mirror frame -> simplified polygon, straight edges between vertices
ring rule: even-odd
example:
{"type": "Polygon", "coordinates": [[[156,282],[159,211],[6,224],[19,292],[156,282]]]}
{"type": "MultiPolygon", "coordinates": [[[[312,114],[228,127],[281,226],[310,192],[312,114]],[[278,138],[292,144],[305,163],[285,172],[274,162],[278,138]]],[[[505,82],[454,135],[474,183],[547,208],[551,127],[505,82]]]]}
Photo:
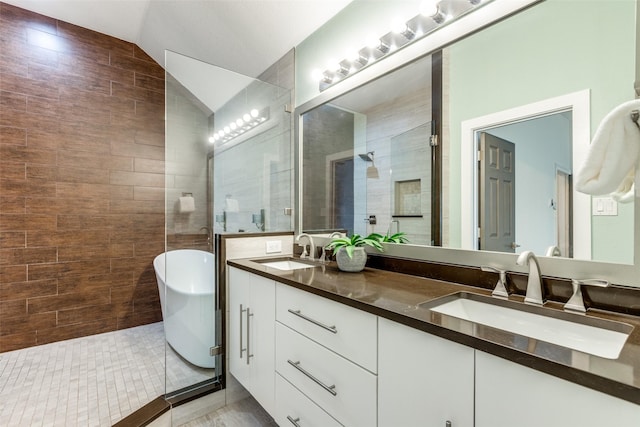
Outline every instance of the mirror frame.
{"type": "MultiPolygon", "coordinates": [[[[311,110],[378,78],[382,77],[407,64],[422,57],[433,54],[455,42],[537,3],[542,0],[511,0],[507,2],[492,1],[473,13],[467,15],[432,34],[400,50],[392,55],[327,89],[314,98],[296,107],[294,113],[295,207],[295,234],[302,233],[302,205],[302,115],[311,110]]],[[[634,265],[554,257],[540,257],[539,261],[543,275],[562,278],[593,278],[606,279],[617,285],[640,287],[640,239],[634,235],[634,265]]],[[[384,254],[388,256],[477,267],[488,265],[505,268],[511,271],[527,273],[529,268],[516,265],[517,254],[513,254],[484,251],[405,244],[385,244],[384,254]]],[[[640,205],[637,193],[634,211],[634,233],[640,224],[640,205]]],[[[640,28],[636,25],[636,39],[640,40],[640,28]]],[[[636,188],[640,188],[640,173],[636,177],[636,188]]],[[[637,56],[636,61],[637,76],[640,71],[637,56]]]]}

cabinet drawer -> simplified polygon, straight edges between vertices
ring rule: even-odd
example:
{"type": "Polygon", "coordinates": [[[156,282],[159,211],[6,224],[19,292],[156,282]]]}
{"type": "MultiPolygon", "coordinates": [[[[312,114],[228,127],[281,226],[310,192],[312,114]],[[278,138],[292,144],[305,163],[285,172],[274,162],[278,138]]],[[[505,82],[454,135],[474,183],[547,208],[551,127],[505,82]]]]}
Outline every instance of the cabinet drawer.
{"type": "Polygon", "coordinates": [[[356,365],[282,324],[276,321],[276,371],[319,406],[344,425],[370,427],[376,425],[377,377],[366,370],[356,365]]]}
{"type": "Polygon", "coordinates": [[[279,426],[285,427],[286,426],[292,427],[296,426],[305,427],[342,427],[339,423],[313,402],[278,374],[276,374],[276,394],[277,398],[275,420],[279,426]]]}
{"type": "Polygon", "coordinates": [[[371,314],[289,286],[278,283],[276,289],[276,319],[282,323],[372,372],[377,372],[377,317],[371,314]]]}

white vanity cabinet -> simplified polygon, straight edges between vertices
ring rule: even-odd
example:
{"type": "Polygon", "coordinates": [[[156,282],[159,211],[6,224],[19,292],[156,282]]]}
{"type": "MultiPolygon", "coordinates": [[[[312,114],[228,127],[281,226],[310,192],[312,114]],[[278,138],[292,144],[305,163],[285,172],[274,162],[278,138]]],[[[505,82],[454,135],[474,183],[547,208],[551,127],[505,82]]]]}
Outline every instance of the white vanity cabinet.
{"type": "Polygon", "coordinates": [[[275,377],[275,281],[232,267],[228,271],[229,327],[228,351],[229,359],[229,371],[255,398],[270,414],[274,414],[275,377]]]}
{"type": "MultiPolygon", "coordinates": [[[[377,384],[377,316],[279,283],[276,286],[276,370],[283,380],[292,385],[316,405],[314,408],[322,411],[342,425],[370,427],[376,426],[377,384]]],[[[288,416],[294,419],[310,419],[316,417],[310,412],[306,412],[301,406],[284,408],[293,414],[279,414],[276,419],[280,424],[288,416]]],[[[280,402],[284,398],[279,391],[275,399],[280,402]]]]}
{"type": "Polygon", "coordinates": [[[274,418],[278,425],[282,427],[340,427],[342,425],[280,375],[276,373],[276,412],[274,418]]]}
{"type": "MultiPolygon", "coordinates": [[[[383,318],[379,318],[379,338],[378,355],[379,359],[378,382],[378,427],[414,427],[419,426],[442,427],[474,427],[474,349],[409,327],[383,318]]],[[[510,396],[501,396],[498,400],[505,401],[510,396]]]]}
{"type": "Polygon", "coordinates": [[[568,427],[572,426],[589,427],[613,426],[618,427],[640,427],[640,406],[497,357],[480,351],[476,351],[476,427],[568,427]]]}

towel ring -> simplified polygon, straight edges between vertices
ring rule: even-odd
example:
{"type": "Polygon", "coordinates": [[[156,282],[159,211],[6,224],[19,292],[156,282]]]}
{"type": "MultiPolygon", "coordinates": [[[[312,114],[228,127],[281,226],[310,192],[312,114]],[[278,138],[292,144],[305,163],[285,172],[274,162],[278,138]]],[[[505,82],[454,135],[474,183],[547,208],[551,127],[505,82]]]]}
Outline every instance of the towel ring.
{"type": "Polygon", "coordinates": [[[640,125],[638,122],[640,118],[640,111],[638,110],[632,110],[630,115],[631,119],[636,125],[640,130],[640,125]]]}

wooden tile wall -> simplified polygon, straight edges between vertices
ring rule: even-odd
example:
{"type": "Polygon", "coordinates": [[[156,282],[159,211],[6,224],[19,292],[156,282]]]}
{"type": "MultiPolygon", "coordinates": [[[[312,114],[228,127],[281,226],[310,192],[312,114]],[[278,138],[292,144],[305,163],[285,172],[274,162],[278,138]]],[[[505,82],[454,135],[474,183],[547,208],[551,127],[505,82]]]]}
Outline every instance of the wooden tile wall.
{"type": "Polygon", "coordinates": [[[164,251],[164,198],[144,196],[164,192],[164,70],[136,45],[0,2],[0,352],[150,323],[161,320],[159,297],[152,265],[153,256],[164,251]]]}

